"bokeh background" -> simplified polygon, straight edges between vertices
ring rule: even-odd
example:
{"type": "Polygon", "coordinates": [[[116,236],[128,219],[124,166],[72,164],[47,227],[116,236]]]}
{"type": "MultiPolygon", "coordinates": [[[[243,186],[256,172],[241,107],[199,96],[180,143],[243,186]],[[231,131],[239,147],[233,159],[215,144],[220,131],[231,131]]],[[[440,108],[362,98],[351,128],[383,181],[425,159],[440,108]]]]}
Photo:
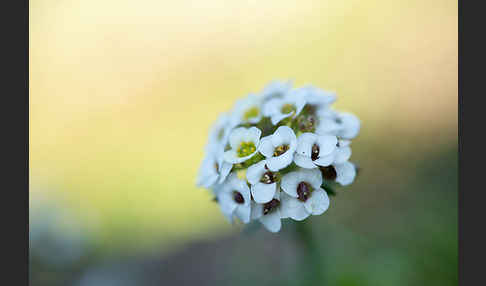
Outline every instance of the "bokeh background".
{"type": "Polygon", "coordinates": [[[457,148],[458,44],[457,1],[445,0],[248,1],[76,0],[30,0],[30,285],[112,286],[116,285],[298,285],[301,280],[299,269],[302,254],[288,222],[277,236],[255,227],[230,226],[207,191],[195,187],[196,174],[201,161],[209,127],[220,112],[230,109],[236,99],[260,90],[272,79],[293,79],[295,85],[312,84],[338,93],[337,108],[355,113],[362,119],[361,133],[353,143],[353,160],[362,169],[354,184],[338,191],[325,215],[310,218],[314,233],[319,242],[324,280],[320,285],[457,285],[457,148]]]}

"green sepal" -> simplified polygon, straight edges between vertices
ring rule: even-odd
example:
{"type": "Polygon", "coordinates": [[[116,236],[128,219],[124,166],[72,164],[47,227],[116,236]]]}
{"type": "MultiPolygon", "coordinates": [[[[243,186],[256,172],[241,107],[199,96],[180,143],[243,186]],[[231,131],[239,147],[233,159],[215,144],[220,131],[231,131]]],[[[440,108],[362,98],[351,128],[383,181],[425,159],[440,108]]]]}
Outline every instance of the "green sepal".
{"type": "Polygon", "coordinates": [[[330,196],[336,196],[337,194],[337,193],[334,186],[330,184],[329,183],[324,181],[321,186],[321,188],[325,190],[329,197],[330,196]]]}

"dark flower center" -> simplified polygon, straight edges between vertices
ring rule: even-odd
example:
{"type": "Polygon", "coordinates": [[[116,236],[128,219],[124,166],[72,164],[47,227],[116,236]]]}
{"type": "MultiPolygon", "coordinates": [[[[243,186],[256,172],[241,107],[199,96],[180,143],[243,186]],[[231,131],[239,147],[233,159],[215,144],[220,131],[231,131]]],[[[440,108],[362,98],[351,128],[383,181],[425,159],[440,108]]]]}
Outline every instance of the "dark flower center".
{"type": "Polygon", "coordinates": [[[304,182],[300,182],[297,187],[297,189],[298,199],[303,202],[305,202],[308,198],[311,192],[311,187],[308,183],[304,182]]]}
{"type": "Polygon", "coordinates": [[[335,169],[331,164],[330,166],[324,167],[320,167],[321,173],[324,179],[332,181],[336,179],[337,175],[337,173],[335,169]]]}
{"type": "Polygon", "coordinates": [[[299,126],[300,131],[305,132],[314,132],[315,130],[316,121],[314,117],[312,116],[303,116],[298,118],[299,126]]]}
{"type": "Polygon", "coordinates": [[[311,154],[311,158],[313,161],[318,159],[319,157],[319,153],[320,149],[318,145],[316,144],[315,143],[312,147],[311,154]]]}
{"type": "Polygon", "coordinates": [[[275,182],[275,177],[273,172],[269,171],[267,171],[267,172],[263,174],[260,180],[260,182],[267,184],[271,184],[271,183],[275,182]]]}
{"type": "Polygon", "coordinates": [[[280,205],[280,201],[276,199],[272,199],[271,201],[265,204],[264,203],[263,210],[263,215],[265,215],[269,213],[271,211],[275,209],[280,205]]]}
{"type": "Polygon", "coordinates": [[[233,194],[234,201],[239,204],[243,204],[245,202],[244,198],[241,193],[240,193],[236,191],[234,191],[233,194]]]}

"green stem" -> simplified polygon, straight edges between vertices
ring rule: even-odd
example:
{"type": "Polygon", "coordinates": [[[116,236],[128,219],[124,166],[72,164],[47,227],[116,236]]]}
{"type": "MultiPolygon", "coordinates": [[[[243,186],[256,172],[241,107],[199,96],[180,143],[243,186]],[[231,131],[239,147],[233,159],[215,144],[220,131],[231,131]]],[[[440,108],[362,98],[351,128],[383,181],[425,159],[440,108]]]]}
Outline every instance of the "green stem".
{"type": "Polygon", "coordinates": [[[312,230],[312,226],[309,220],[304,220],[306,221],[296,222],[296,230],[297,238],[299,242],[302,252],[303,252],[301,265],[302,269],[298,274],[301,279],[302,285],[321,285],[324,281],[324,270],[322,262],[322,258],[320,252],[320,248],[318,242],[313,234],[312,230]]]}

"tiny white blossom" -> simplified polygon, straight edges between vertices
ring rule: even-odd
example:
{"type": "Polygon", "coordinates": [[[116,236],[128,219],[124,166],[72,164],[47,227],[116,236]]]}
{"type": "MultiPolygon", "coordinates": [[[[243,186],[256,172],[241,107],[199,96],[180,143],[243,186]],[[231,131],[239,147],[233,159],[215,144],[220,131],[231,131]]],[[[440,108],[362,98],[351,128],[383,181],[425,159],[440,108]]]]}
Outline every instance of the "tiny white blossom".
{"type": "Polygon", "coordinates": [[[335,159],[337,146],[338,141],[335,135],[317,135],[313,133],[304,133],[299,136],[298,141],[298,145],[295,156],[294,161],[297,165],[303,168],[315,168],[318,166],[327,166],[333,163],[335,159]]]}
{"type": "Polygon", "coordinates": [[[264,160],[249,167],[246,173],[246,177],[248,181],[251,185],[251,193],[253,198],[255,202],[262,204],[271,201],[275,194],[277,188],[277,184],[275,181],[275,174],[267,168],[266,163],[268,163],[264,160]]]}
{"type": "Polygon", "coordinates": [[[331,104],[335,102],[336,98],[336,94],[333,92],[329,92],[313,86],[312,85],[308,85],[301,88],[300,89],[300,90],[304,97],[307,104],[314,105],[320,108],[326,107],[331,104]]]}
{"type": "Polygon", "coordinates": [[[290,127],[286,126],[280,126],[273,134],[266,137],[262,138],[258,151],[266,157],[266,164],[269,170],[273,171],[277,171],[282,169],[286,167],[292,163],[297,146],[297,140],[296,136],[294,132],[290,127]]]}
{"type": "Polygon", "coordinates": [[[272,81],[264,87],[263,91],[261,93],[262,96],[265,101],[267,101],[273,98],[280,98],[284,97],[291,88],[292,86],[292,81],[282,82],[284,81],[272,81]]]}
{"type": "Polygon", "coordinates": [[[300,92],[295,90],[290,90],[284,97],[280,98],[273,98],[266,102],[263,106],[262,111],[264,116],[272,118],[271,119],[272,124],[276,125],[282,120],[286,118],[294,118],[300,114],[306,103],[305,99],[300,92]]]}
{"type": "Polygon", "coordinates": [[[321,172],[323,176],[325,181],[334,181],[344,186],[351,184],[354,180],[356,176],[356,168],[353,163],[349,162],[350,161],[346,161],[341,163],[334,163],[329,166],[321,168],[321,172]]]}
{"type": "Polygon", "coordinates": [[[325,212],[329,206],[329,199],[326,192],[321,188],[322,178],[320,171],[317,169],[300,169],[300,170],[289,173],[283,176],[281,186],[282,190],[286,193],[281,193],[281,199],[282,203],[281,212],[282,218],[290,217],[291,218],[298,221],[305,219],[310,215],[319,215],[325,212]]]}
{"type": "Polygon", "coordinates": [[[225,151],[223,156],[225,161],[233,164],[240,163],[244,162],[252,157],[257,153],[257,149],[260,143],[261,130],[255,127],[247,128],[239,127],[232,130],[229,137],[229,143],[231,150],[225,151]]]}
{"type": "Polygon", "coordinates": [[[244,223],[248,223],[250,220],[251,206],[251,202],[250,191],[246,182],[247,181],[239,180],[235,173],[231,173],[226,180],[221,186],[217,196],[220,206],[221,210],[226,217],[232,222],[235,215],[244,223]]]}
{"type": "Polygon", "coordinates": [[[232,164],[228,163],[223,160],[222,151],[208,154],[204,159],[199,170],[197,182],[196,181],[197,186],[207,188],[211,188],[214,184],[218,183],[222,183],[226,178],[230,172],[232,168],[232,164]]]}
{"type": "Polygon", "coordinates": [[[360,130],[360,120],[354,115],[350,113],[344,112],[337,112],[330,109],[322,109],[318,111],[318,115],[320,116],[319,123],[316,129],[316,134],[322,135],[325,134],[332,134],[344,139],[351,139],[355,138],[358,134],[360,130]]]}
{"type": "Polygon", "coordinates": [[[251,212],[251,220],[258,220],[265,228],[271,232],[278,232],[281,228],[281,215],[280,208],[281,210],[280,196],[280,192],[276,192],[272,198],[269,202],[263,204],[257,203],[252,201],[251,212]]]}
{"type": "Polygon", "coordinates": [[[335,164],[334,167],[336,171],[337,176],[336,177],[336,182],[344,186],[351,184],[354,180],[356,175],[356,167],[351,162],[347,161],[346,162],[335,164]]]}
{"type": "Polygon", "coordinates": [[[258,123],[262,117],[262,113],[261,109],[263,98],[260,96],[254,94],[250,94],[245,98],[238,100],[235,105],[233,113],[233,123],[236,125],[242,123],[258,123]]]}
{"type": "Polygon", "coordinates": [[[217,119],[215,123],[211,126],[209,134],[209,138],[208,143],[206,147],[206,152],[211,153],[218,152],[222,149],[224,150],[225,145],[228,140],[229,134],[233,126],[231,122],[231,116],[226,113],[222,113],[217,119]]]}

